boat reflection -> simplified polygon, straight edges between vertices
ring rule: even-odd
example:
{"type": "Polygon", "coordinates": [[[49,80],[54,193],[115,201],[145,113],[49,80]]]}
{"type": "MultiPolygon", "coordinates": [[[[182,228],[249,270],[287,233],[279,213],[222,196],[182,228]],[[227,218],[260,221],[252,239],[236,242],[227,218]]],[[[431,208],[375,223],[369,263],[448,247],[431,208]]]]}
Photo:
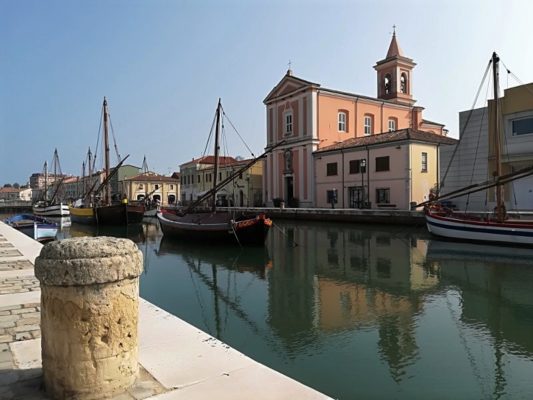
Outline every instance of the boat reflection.
{"type": "Polygon", "coordinates": [[[143,224],[133,224],[122,226],[102,226],[79,224],[76,223],[65,229],[61,238],[65,238],[69,237],[71,238],[91,236],[108,236],[131,239],[133,241],[138,244],[144,242],[146,238],[145,233],[145,229],[143,228],[143,224]]]}
{"type": "Polygon", "coordinates": [[[530,287],[533,280],[533,249],[521,248],[511,248],[477,244],[455,243],[445,241],[431,240],[427,257],[428,263],[437,263],[443,284],[456,286],[461,290],[462,304],[461,320],[477,329],[489,329],[494,337],[507,341],[508,350],[533,358],[533,315],[533,292],[530,287]]]}
{"type": "Polygon", "coordinates": [[[206,247],[198,243],[186,243],[162,237],[157,254],[162,255],[172,254],[181,256],[189,265],[209,264],[217,267],[240,272],[251,272],[263,279],[265,279],[267,271],[272,265],[266,247],[246,247],[224,246],[211,246],[208,252],[206,247]]]}

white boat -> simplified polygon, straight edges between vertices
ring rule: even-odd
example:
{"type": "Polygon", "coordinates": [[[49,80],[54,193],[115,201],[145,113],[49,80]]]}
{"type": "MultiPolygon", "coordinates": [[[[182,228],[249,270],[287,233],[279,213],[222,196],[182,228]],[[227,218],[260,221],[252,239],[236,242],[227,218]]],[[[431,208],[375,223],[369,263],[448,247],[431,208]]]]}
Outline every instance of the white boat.
{"type": "Polygon", "coordinates": [[[44,173],[45,177],[43,197],[33,205],[32,210],[34,215],[45,217],[65,217],[70,215],[69,207],[68,205],[58,201],[58,193],[63,181],[64,176],[60,173],[61,179],[57,182],[57,169],[61,170],[59,162],[59,158],[57,149],[55,149],[52,162],[54,175],[53,192],[50,200],[48,197],[48,171],[47,162],[44,163],[44,173]]]}
{"type": "Polygon", "coordinates": [[[54,240],[56,237],[59,227],[56,223],[37,216],[26,214],[18,214],[8,218],[4,222],[32,238],[38,241],[54,240]]]}
{"type": "Polygon", "coordinates": [[[533,168],[529,167],[506,175],[502,175],[500,126],[498,84],[498,69],[499,57],[494,52],[491,61],[493,69],[494,97],[494,129],[489,129],[489,134],[494,145],[496,171],[493,180],[463,188],[444,195],[430,193],[430,200],[419,205],[424,207],[428,231],[438,236],[459,240],[521,245],[533,245],[533,220],[523,220],[510,218],[506,211],[503,192],[504,185],[513,181],[533,174],[533,168]],[[496,205],[494,212],[484,215],[478,215],[455,211],[443,205],[442,201],[452,199],[495,187],[496,197],[496,205]]]}
{"type": "Polygon", "coordinates": [[[69,207],[67,204],[63,203],[48,205],[44,202],[39,202],[32,206],[33,214],[40,216],[49,217],[65,217],[70,215],[69,207]]]}

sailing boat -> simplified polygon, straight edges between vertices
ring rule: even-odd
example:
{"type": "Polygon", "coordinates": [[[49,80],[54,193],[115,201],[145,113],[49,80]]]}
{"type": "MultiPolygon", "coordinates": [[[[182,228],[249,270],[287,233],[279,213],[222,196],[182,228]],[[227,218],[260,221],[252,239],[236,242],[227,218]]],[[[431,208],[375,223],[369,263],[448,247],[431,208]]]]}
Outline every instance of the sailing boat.
{"type": "Polygon", "coordinates": [[[117,204],[113,204],[111,200],[111,193],[110,180],[113,174],[117,172],[119,167],[126,160],[124,159],[110,173],[109,146],[109,141],[108,124],[109,116],[106,97],[104,97],[103,107],[104,117],[104,148],[105,170],[105,177],[103,190],[104,194],[103,202],[95,207],[95,218],[98,225],[123,225],[131,223],[141,223],[144,213],[144,204],[129,204],[126,196],[117,204]]]}
{"type": "MultiPolygon", "coordinates": [[[[103,109],[104,139],[104,153],[105,165],[104,174],[105,178],[96,190],[94,190],[97,180],[93,182],[92,186],[79,202],[70,208],[72,222],[86,224],[109,225],[126,225],[132,223],[141,223],[144,212],[144,204],[128,204],[127,198],[122,199],[119,203],[112,203],[110,181],[123,163],[130,156],[126,156],[114,169],[110,170],[109,151],[109,138],[108,125],[109,117],[106,98],[104,96],[103,109]],[[96,202],[96,199],[102,191],[103,193],[103,198],[96,202]]],[[[93,175],[91,171],[91,156],[89,151],[89,177],[93,180],[93,175]]]]}
{"type": "Polygon", "coordinates": [[[60,188],[64,177],[61,173],[61,171],[57,149],[55,149],[52,162],[54,178],[53,185],[54,191],[51,198],[48,200],[48,182],[49,178],[48,171],[48,165],[46,161],[44,164],[44,193],[41,200],[34,204],[32,208],[34,214],[39,216],[54,217],[65,217],[70,215],[68,204],[57,201],[60,188]],[[59,181],[57,172],[58,166],[61,178],[59,181]]]}
{"type": "Polygon", "coordinates": [[[433,234],[448,238],[471,241],[492,242],[507,244],[533,245],[533,220],[521,220],[508,218],[504,202],[504,184],[533,174],[533,167],[528,167],[506,175],[502,175],[501,151],[501,135],[500,128],[498,83],[499,73],[498,69],[499,57],[494,52],[491,60],[493,71],[494,97],[494,128],[488,132],[494,135],[496,170],[494,176],[494,180],[466,187],[444,195],[430,195],[430,200],[417,206],[423,206],[428,230],[433,234]],[[440,201],[489,189],[494,186],[496,190],[496,206],[493,214],[484,216],[456,212],[443,206],[440,201]]]}
{"type": "Polygon", "coordinates": [[[241,245],[248,244],[263,244],[273,222],[262,213],[256,214],[242,214],[238,215],[225,211],[216,211],[216,192],[244,171],[248,169],[267,153],[257,157],[219,183],[217,183],[219,161],[219,142],[222,106],[219,98],[216,112],[216,124],[214,158],[213,188],[201,196],[186,209],[182,212],[176,213],[164,209],[157,212],[157,217],[159,221],[164,235],[170,237],[178,237],[183,239],[200,240],[205,243],[233,242],[241,245]],[[212,208],[210,212],[191,212],[204,201],[212,198],[212,208]]]}
{"type": "Polygon", "coordinates": [[[92,170],[93,164],[91,149],[89,147],[87,155],[88,171],[88,176],[85,176],[85,162],[83,163],[82,170],[83,194],[80,199],[76,200],[69,208],[71,218],[71,222],[89,225],[95,225],[96,223],[95,215],[93,205],[93,198],[92,194],[95,186],[98,181],[98,179],[94,177],[92,170]]]}

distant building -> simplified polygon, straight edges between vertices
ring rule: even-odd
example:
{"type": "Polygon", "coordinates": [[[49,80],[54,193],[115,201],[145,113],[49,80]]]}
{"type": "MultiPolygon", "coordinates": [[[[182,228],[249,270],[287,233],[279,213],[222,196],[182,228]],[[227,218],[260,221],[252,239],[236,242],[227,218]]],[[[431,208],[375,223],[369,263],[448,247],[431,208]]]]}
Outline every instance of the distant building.
{"type": "Polygon", "coordinates": [[[153,172],[147,172],[126,178],[122,182],[124,192],[130,200],[140,200],[147,199],[151,201],[159,201],[162,206],[177,204],[180,194],[180,183],[178,179],[157,174],[153,172]]]}
{"type": "MultiPolygon", "coordinates": [[[[127,178],[138,175],[141,171],[141,168],[131,165],[122,165],[118,170],[116,174],[113,175],[110,181],[111,191],[112,196],[121,196],[126,193],[126,191],[123,185],[124,180],[127,178]]],[[[113,171],[114,167],[110,170],[113,171]]]]}
{"type": "Polygon", "coordinates": [[[0,200],[7,201],[13,201],[17,200],[22,201],[32,201],[32,188],[20,188],[6,187],[2,187],[0,190],[0,200]]]}
{"type": "MultiPolygon", "coordinates": [[[[249,168],[237,175],[225,185],[217,191],[217,201],[223,205],[246,206],[260,206],[262,203],[262,182],[263,166],[261,162],[257,162],[249,168]]],[[[180,165],[181,195],[181,199],[182,203],[187,204],[197,199],[208,191],[212,189],[214,176],[214,156],[206,156],[180,165]]],[[[245,166],[252,160],[238,160],[232,157],[220,157],[220,162],[217,181],[220,182],[236,173],[241,168],[245,166]]]]}
{"type": "MultiPolygon", "coordinates": [[[[421,167],[414,170],[414,163],[421,165],[424,156],[429,171],[434,171],[431,179],[436,179],[438,153],[423,146],[408,145],[409,161],[404,160],[403,165],[410,166],[401,171],[395,170],[395,184],[390,186],[387,176],[391,176],[390,168],[395,168],[393,161],[398,153],[396,139],[403,133],[387,134],[401,131],[412,136],[420,132],[444,138],[448,133],[443,124],[424,119],[422,115],[424,108],[415,105],[416,101],[413,96],[413,70],[416,64],[401,51],[394,33],[386,57],[376,63],[377,98],[322,87],[317,83],[294,76],[290,68],[282,79],[265,98],[267,124],[267,148],[285,142],[270,153],[265,160],[264,186],[264,202],[270,206],[277,200],[284,200],[286,204],[298,204],[305,207],[323,206],[337,189],[337,204],[349,207],[392,203],[397,198],[401,198],[402,209],[406,200],[417,201],[420,196],[408,196],[405,191],[416,193],[427,188],[413,188],[410,179],[412,171],[421,172],[421,167]],[[341,177],[340,170],[347,171],[358,162],[367,166],[369,177],[376,185],[369,188],[352,183],[348,185],[340,179],[334,189],[329,179],[317,181],[327,166],[319,166],[314,163],[326,154],[316,153],[325,148],[331,149],[339,143],[345,143],[344,148],[351,148],[352,142],[360,140],[350,155],[343,150],[327,153],[331,169],[325,176],[332,176],[335,162],[338,169],[335,175],[341,177]],[[373,148],[373,154],[364,154],[358,146],[366,142],[373,143],[372,136],[380,136],[373,148]],[[389,164],[385,165],[387,156],[389,164]]],[[[432,187],[435,181],[427,184],[432,187]]],[[[401,140],[409,139],[404,135],[401,140]]]]}
{"type": "MultiPolygon", "coordinates": [[[[447,193],[476,183],[480,183],[493,179],[493,174],[496,168],[494,162],[494,143],[489,143],[489,134],[494,128],[493,100],[489,100],[488,106],[470,111],[464,111],[459,114],[459,119],[461,142],[455,152],[455,146],[442,150],[441,177],[445,178],[441,193],[447,193]],[[456,155],[450,164],[454,150],[456,155]]],[[[501,117],[501,146],[502,174],[507,174],[533,165],[533,83],[506,89],[499,101],[501,117]]],[[[514,181],[504,187],[504,197],[507,210],[533,210],[533,176],[514,181]]],[[[452,203],[462,210],[481,211],[492,211],[495,206],[494,190],[488,190],[453,199],[452,203]]]]}

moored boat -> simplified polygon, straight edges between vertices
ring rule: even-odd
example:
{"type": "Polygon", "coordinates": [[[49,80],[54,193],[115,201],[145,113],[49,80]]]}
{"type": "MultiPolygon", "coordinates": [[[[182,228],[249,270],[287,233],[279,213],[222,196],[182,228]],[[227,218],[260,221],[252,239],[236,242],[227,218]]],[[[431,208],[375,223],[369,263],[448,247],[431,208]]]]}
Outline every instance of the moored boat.
{"type": "Polygon", "coordinates": [[[32,208],[34,214],[39,216],[50,217],[65,217],[70,215],[69,206],[63,203],[55,204],[48,204],[45,202],[39,202],[34,204],[32,208]]]}
{"type": "Polygon", "coordinates": [[[213,188],[201,196],[187,208],[179,211],[161,210],[157,212],[157,217],[160,223],[163,233],[167,237],[174,237],[187,240],[193,240],[211,243],[225,242],[231,242],[241,245],[251,244],[256,245],[264,243],[272,222],[264,213],[256,214],[238,214],[226,211],[217,211],[216,204],[216,194],[218,190],[249,168],[267,153],[255,158],[217,184],[219,161],[219,147],[222,106],[219,100],[213,125],[216,127],[214,149],[214,159],[213,188]],[[211,210],[207,212],[198,212],[197,207],[207,200],[211,200],[212,204],[211,210]]]}
{"type": "Polygon", "coordinates": [[[493,143],[495,169],[492,180],[485,182],[464,187],[446,194],[430,193],[430,200],[417,206],[424,206],[424,210],[428,231],[435,235],[455,240],[496,243],[516,245],[533,245],[533,220],[516,219],[509,216],[506,209],[504,199],[504,185],[533,174],[533,167],[528,167],[503,175],[501,150],[502,142],[499,97],[498,89],[499,71],[499,56],[494,52],[490,62],[492,66],[494,91],[493,110],[493,126],[489,131],[489,141],[493,143]],[[493,211],[484,215],[456,211],[444,205],[443,201],[490,189],[495,191],[496,205],[493,211]]]}
{"type": "Polygon", "coordinates": [[[5,223],[18,230],[30,237],[38,241],[54,240],[59,228],[58,224],[41,217],[28,214],[17,214],[4,220],[5,223]]]}

